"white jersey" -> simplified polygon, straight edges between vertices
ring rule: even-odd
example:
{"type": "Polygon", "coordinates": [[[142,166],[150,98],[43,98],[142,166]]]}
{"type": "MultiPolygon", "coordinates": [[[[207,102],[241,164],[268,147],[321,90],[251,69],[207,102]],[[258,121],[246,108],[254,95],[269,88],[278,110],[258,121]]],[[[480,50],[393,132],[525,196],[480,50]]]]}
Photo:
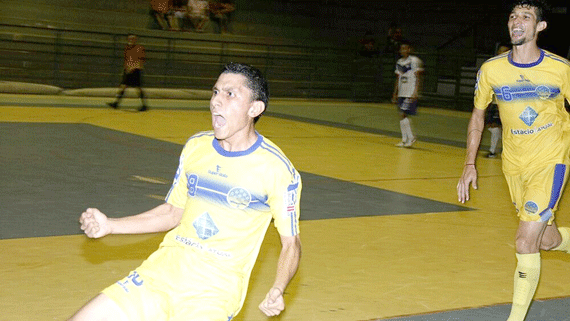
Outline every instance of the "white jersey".
{"type": "Polygon", "coordinates": [[[417,84],[417,72],[423,71],[423,64],[422,60],[415,56],[410,55],[406,58],[401,58],[397,61],[396,66],[395,73],[399,76],[398,87],[398,97],[412,97],[417,84]]]}

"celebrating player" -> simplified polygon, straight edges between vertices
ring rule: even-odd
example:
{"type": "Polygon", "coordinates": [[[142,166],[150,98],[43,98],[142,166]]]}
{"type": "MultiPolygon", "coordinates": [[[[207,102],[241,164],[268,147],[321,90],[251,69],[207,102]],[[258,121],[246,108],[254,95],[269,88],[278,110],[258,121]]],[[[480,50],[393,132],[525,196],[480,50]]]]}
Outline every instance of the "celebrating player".
{"type": "Polygon", "coordinates": [[[258,70],[246,65],[232,63],[225,66],[214,87],[210,103],[213,131],[200,132],[190,138],[183,149],[173,184],[164,204],[138,215],[114,219],[93,208],[87,209],[80,217],[81,227],[89,237],[98,238],[110,234],[126,234],[168,231],[158,250],[125,278],[110,286],[79,310],[70,320],[201,320],[231,320],[240,310],[244,301],[251,272],[267,229],[272,219],[280,235],[282,246],[275,280],[259,308],[268,316],[278,315],[285,307],[283,295],[299,264],[301,248],[299,233],[299,210],[301,187],[300,175],[278,147],[255,131],[255,124],[268,104],[268,89],[266,81],[258,70]]]}
{"type": "Polygon", "coordinates": [[[564,107],[564,100],[570,100],[570,62],[538,47],[537,38],[540,32],[546,29],[547,23],[545,18],[546,4],[539,0],[518,0],[513,6],[508,21],[508,29],[513,47],[510,53],[492,58],[483,64],[478,74],[473,110],[468,129],[466,158],[462,175],[457,186],[458,198],[462,203],[470,199],[469,186],[477,187],[477,172],[475,163],[484,123],[485,108],[489,105],[494,95],[497,99],[503,127],[503,170],[509,187],[511,198],[515,206],[520,220],[516,236],[516,249],[517,265],[514,277],[514,291],[512,308],[508,321],[520,321],[524,319],[538,283],[541,271],[540,250],[551,250],[570,251],[570,228],[557,228],[553,217],[568,176],[570,118],[564,107]]]}

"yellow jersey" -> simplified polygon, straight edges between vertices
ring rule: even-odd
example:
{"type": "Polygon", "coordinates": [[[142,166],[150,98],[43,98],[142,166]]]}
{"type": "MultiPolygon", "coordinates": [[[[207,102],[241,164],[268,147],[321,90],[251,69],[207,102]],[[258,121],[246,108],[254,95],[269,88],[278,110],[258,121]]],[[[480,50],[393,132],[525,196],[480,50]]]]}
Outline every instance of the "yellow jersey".
{"type": "Polygon", "coordinates": [[[503,129],[503,171],[508,174],[517,174],[523,169],[538,167],[545,164],[562,163],[568,163],[568,147],[563,140],[564,132],[570,130],[570,118],[564,106],[564,99],[570,100],[570,61],[542,49],[540,57],[536,62],[529,64],[519,64],[512,61],[510,51],[487,60],[481,67],[478,73],[475,89],[474,107],[480,109],[485,109],[495,96],[498,106],[503,129]]]}
{"type": "Polygon", "coordinates": [[[203,292],[207,293],[210,286],[233,294],[236,301],[243,304],[250,275],[269,224],[273,220],[280,235],[293,236],[299,233],[300,198],[302,185],[299,173],[276,145],[258,133],[257,142],[246,151],[229,152],[221,148],[212,131],[197,133],[188,140],[181,154],[179,165],[173,184],[166,198],[169,204],[185,210],[178,226],[167,233],[159,249],[148,258],[137,270],[141,275],[168,285],[171,291],[181,291],[204,288],[203,292]]]}

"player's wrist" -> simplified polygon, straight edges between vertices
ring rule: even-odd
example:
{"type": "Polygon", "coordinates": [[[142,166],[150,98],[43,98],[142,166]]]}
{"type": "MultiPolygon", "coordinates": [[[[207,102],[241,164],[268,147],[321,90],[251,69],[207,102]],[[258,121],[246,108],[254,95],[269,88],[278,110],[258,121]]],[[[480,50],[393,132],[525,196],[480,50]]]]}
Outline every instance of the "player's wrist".
{"type": "Polygon", "coordinates": [[[278,290],[280,293],[280,295],[283,295],[284,293],[284,289],[282,287],[278,286],[274,286],[269,290],[272,291],[274,289],[278,290]]]}

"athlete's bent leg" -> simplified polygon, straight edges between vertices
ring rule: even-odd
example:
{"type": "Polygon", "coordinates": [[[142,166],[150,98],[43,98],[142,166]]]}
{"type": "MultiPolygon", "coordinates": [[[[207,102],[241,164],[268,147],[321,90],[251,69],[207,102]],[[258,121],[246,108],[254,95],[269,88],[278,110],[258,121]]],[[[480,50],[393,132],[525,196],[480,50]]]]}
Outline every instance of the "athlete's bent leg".
{"type": "Polygon", "coordinates": [[[102,293],[97,296],[88,302],[67,321],[128,321],[128,317],[114,301],[104,294],[102,293]]]}
{"type": "Polygon", "coordinates": [[[545,229],[544,233],[541,240],[540,249],[543,250],[551,250],[561,245],[563,239],[561,234],[555,223],[553,221],[552,225],[548,225],[545,229]]]}
{"type": "Polygon", "coordinates": [[[560,243],[555,247],[551,249],[553,250],[560,251],[563,251],[567,253],[570,253],[570,228],[568,227],[560,227],[559,226],[558,231],[560,233],[561,239],[560,243]]]}

